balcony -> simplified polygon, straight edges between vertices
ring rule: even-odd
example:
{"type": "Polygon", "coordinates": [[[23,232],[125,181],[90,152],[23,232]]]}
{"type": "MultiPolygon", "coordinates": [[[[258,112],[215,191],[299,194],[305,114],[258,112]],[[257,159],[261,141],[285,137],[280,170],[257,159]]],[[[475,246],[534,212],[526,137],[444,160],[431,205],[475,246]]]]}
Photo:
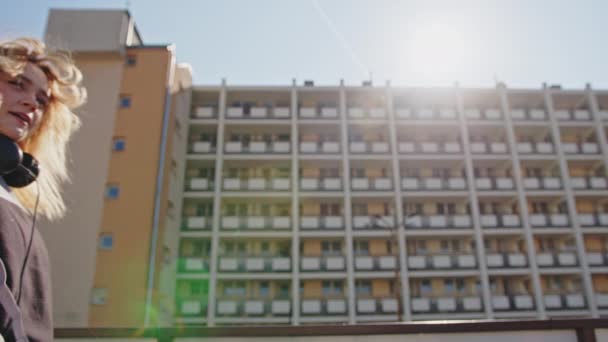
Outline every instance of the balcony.
{"type": "Polygon", "coordinates": [[[571,224],[569,218],[567,214],[530,214],[529,221],[530,219],[530,225],[535,228],[538,227],[567,227],[571,224]]]}
{"type": "Polygon", "coordinates": [[[575,190],[604,190],[608,188],[608,180],[604,177],[571,177],[570,179],[572,188],[575,190]]]}
{"type": "Polygon", "coordinates": [[[342,182],[341,178],[331,178],[300,178],[300,189],[304,191],[342,191],[342,182]]]}
{"type": "Polygon", "coordinates": [[[350,142],[350,153],[360,153],[358,154],[366,153],[382,153],[386,154],[390,152],[389,143],[384,141],[358,141],[354,142],[350,142]]]}
{"type": "Polygon", "coordinates": [[[304,154],[335,154],[340,153],[340,146],[339,142],[335,141],[305,141],[300,143],[300,152],[304,154]]]}
{"type": "Polygon", "coordinates": [[[231,142],[227,142],[225,145],[225,151],[227,154],[248,153],[252,154],[283,153],[290,153],[290,142],[286,141],[276,141],[272,142],[256,141],[252,141],[247,143],[236,141],[231,142]]]}
{"type": "Polygon", "coordinates": [[[532,296],[528,294],[520,294],[518,295],[492,295],[492,306],[495,311],[511,311],[530,310],[534,310],[535,308],[534,300],[532,296]]]}
{"type": "Polygon", "coordinates": [[[342,315],[346,315],[348,312],[347,307],[346,298],[321,298],[315,299],[311,298],[303,299],[301,302],[301,314],[304,316],[321,316],[342,315]]]}
{"type": "Polygon", "coordinates": [[[301,107],[299,112],[300,118],[305,119],[338,119],[338,112],[337,108],[333,107],[323,107],[319,108],[311,107],[301,107]]]}
{"type": "Polygon", "coordinates": [[[571,293],[569,294],[544,294],[544,300],[545,308],[548,310],[578,309],[582,309],[586,308],[586,305],[584,295],[581,293],[571,293]]]}
{"type": "Polygon", "coordinates": [[[547,120],[547,112],[543,109],[511,109],[511,116],[514,121],[540,121],[547,120]]]}
{"type": "Polygon", "coordinates": [[[542,268],[553,267],[578,267],[578,260],[577,256],[575,252],[558,252],[560,253],[552,252],[539,252],[536,256],[536,261],[538,266],[542,268]]]}
{"type": "Polygon", "coordinates": [[[411,299],[411,309],[414,314],[429,313],[445,313],[449,312],[454,313],[481,312],[483,308],[481,297],[475,296],[464,296],[460,297],[450,296],[444,296],[433,298],[415,297],[411,299]]]}
{"type": "Polygon", "coordinates": [[[479,177],[475,179],[476,188],[479,190],[514,190],[515,188],[514,180],[509,177],[479,177]]]}
{"type": "Polygon", "coordinates": [[[216,144],[215,142],[207,141],[197,141],[192,143],[191,148],[191,152],[193,153],[206,154],[211,153],[215,153],[216,151],[216,144]]]}
{"type": "Polygon", "coordinates": [[[411,108],[403,107],[395,107],[396,118],[403,120],[413,119],[424,120],[452,120],[456,119],[456,111],[451,108],[442,108],[437,110],[432,108],[420,108],[416,110],[412,110],[411,108]]]}
{"type": "Polygon", "coordinates": [[[290,116],[290,109],[286,107],[250,107],[248,111],[241,107],[227,107],[226,118],[231,119],[288,119],[290,116]]]}
{"type": "Polygon", "coordinates": [[[364,216],[353,216],[353,228],[362,230],[363,229],[393,229],[395,226],[395,217],[387,215],[383,216],[373,216],[366,215],[364,216]]]}
{"type": "Polygon", "coordinates": [[[351,179],[351,189],[354,191],[368,191],[372,190],[377,191],[383,191],[392,190],[393,188],[391,179],[387,177],[366,178],[360,177],[362,178],[357,177],[351,179]]]}
{"type": "Polygon", "coordinates": [[[346,271],[345,257],[341,255],[328,255],[326,256],[302,256],[300,261],[300,270],[303,272],[334,271],[346,271]]]}
{"type": "Polygon", "coordinates": [[[592,119],[590,112],[588,110],[580,109],[575,110],[558,110],[554,111],[554,115],[558,121],[591,121],[592,119]]]}
{"type": "Polygon", "coordinates": [[[595,214],[591,213],[578,213],[578,218],[580,226],[585,227],[604,226],[608,226],[608,213],[599,213],[595,214]]]}
{"type": "Polygon", "coordinates": [[[450,190],[465,190],[467,187],[466,180],[461,177],[439,178],[428,178],[404,177],[401,181],[403,190],[412,191],[427,191],[450,190]]]}
{"type": "Polygon", "coordinates": [[[196,273],[207,272],[210,270],[210,266],[208,258],[200,257],[180,257],[178,260],[178,271],[181,273],[196,273]]]}
{"type": "Polygon", "coordinates": [[[187,216],[183,218],[183,229],[188,230],[210,230],[212,225],[212,217],[200,216],[187,216]]]}
{"type": "Polygon", "coordinates": [[[523,180],[524,189],[529,190],[558,190],[562,189],[562,182],[561,178],[557,177],[525,177],[523,180]]]}
{"type": "Polygon", "coordinates": [[[367,256],[359,255],[355,257],[355,271],[382,271],[397,270],[397,260],[395,256],[388,255],[384,256],[367,256]]]}
{"type": "MultiPolygon", "coordinates": [[[[603,309],[608,308],[608,293],[602,292],[596,290],[596,294],[595,296],[596,302],[598,307],[603,309]]],[[[608,119],[608,114],[607,117],[608,119]]]]}
{"type": "Polygon", "coordinates": [[[461,154],[462,150],[461,146],[459,142],[446,142],[442,143],[432,142],[425,142],[403,141],[398,142],[398,149],[399,153],[408,154],[440,154],[444,153],[447,154],[461,154]]]}
{"type": "Polygon", "coordinates": [[[549,142],[517,142],[517,149],[518,153],[523,154],[555,154],[555,149],[553,144],[549,142]]]}
{"type": "Polygon", "coordinates": [[[470,142],[470,149],[473,154],[506,154],[508,151],[507,144],[503,142],[493,142],[489,143],[483,142],[470,142]]]}
{"type": "Polygon", "coordinates": [[[482,110],[475,108],[470,108],[465,110],[465,117],[469,120],[502,120],[502,114],[500,110],[495,108],[489,108],[482,111],[482,110]]]}
{"type": "Polygon", "coordinates": [[[387,115],[385,108],[379,107],[369,108],[353,107],[349,107],[348,110],[348,117],[351,119],[386,119],[387,115]]]}
{"type": "Polygon", "coordinates": [[[588,265],[594,267],[604,266],[608,266],[608,253],[600,251],[587,251],[586,253],[588,265]]]}
{"type": "Polygon", "coordinates": [[[342,216],[302,216],[300,223],[300,229],[305,230],[344,230],[344,221],[342,216]]]}
{"type": "Polygon", "coordinates": [[[477,267],[477,262],[476,257],[472,254],[438,254],[434,255],[418,255],[408,256],[408,268],[411,270],[443,270],[466,269],[473,269],[477,267]]]}
{"type": "Polygon", "coordinates": [[[486,263],[488,268],[520,268],[528,266],[527,257],[524,253],[518,252],[512,252],[508,253],[502,252],[503,253],[497,252],[488,251],[486,254],[486,263]]]}
{"type": "Polygon", "coordinates": [[[200,119],[210,119],[217,118],[217,106],[200,106],[202,107],[197,107],[195,111],[192,116],[193,118],[200,119]]]}
{"type": "Polygon", "coordinates": [[[594,142],[577,143],[567,142],[562,142],[562,149],[564,153],[568,155],[571,154],[596,154],[600,153],[599,145],[594,142]]]}
{"type": "Polygon", "coordinates": [[[275,257],[253,256],[242,257],[232,256],[220,256],[219,261],[219,271],[222,272],[287,272],[291,271],[291,258],[287,257],[273,256],[275,257]]]}
{"type": "Polygon", "coordinates": [[[394,314],[398,312],[398,303],[396,299],[388,297],[390,298],[363,298],[357,299],[356,306],[357,313],[361,315],[382,314],[394,314]]]}
{"type": "Polygon", "coordinates": [[[219,316],[237,316],[241,317],[248,316],[264,316],[269,314],[276,316],[286,316],[290,314],[291,308],[291,304],[289,299],[269,299],[265,298],[257,299],[230,299],[218,298],[216,311],[219,316]]]}
{"type": "Polygon", "coordinates": [[[207,299],[196,297],[188,297],[184,298],[178,298],[176,305],[177,315],[183,317],[206,316],[207,312],[208,303],[207,299]]]}
{"type": "Polygon", "coordinates": [[[493,214],[482,214],[480,217],[480,223],[483,228],[514,228],[521,227],[521,221],[519,216],[515,214],[505,214],[501,215],[493,214]]]}
{"type": "Polygon", "coordinates": [[[198,178],[192,178],[186,181],[187,186],[186,190],[191,191],[209,191],[213,190],[213,180],[208,178],[202,178],[196,177],[198,178]]]}
{"type": "Polygon", "coordinates": [[[286,191],[290,190],[290,178],[275,178],[271,179],[259,178],[251,178],[247,179],[235,178],[224,178],[223,182],[223,186],[224,190],[233,191],[286,191]]]}
{"type": "Polygon", "coordinates": [[[408,229],[412,229],[429,228],[433,229],[456,228],[472,228],[472,223],[470,215],[431,215],[429,216],[413,216],[408,219],[406,227],[408,229]]]}
{"type": "Polygon", "coordinates": [[[257,216],[242,217],[236,216],[224,216],[221,223],[222,229],[227,230],[253,230],[251,231],[268,229],[277,230],[287,230],[291,228],[291,218],[288,216],[275,216],[271,217],[257,216]]]}

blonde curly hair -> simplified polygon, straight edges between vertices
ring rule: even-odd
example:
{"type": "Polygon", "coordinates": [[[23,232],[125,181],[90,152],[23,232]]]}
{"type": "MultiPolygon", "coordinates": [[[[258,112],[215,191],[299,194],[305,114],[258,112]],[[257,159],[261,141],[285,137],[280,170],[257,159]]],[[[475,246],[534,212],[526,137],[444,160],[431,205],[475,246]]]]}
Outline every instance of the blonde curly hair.
{"type": "MultiPolygon", "coordinates": [[[[31,63],[41,69],[47,77],[50,91],[49,103],[43,114],[38,128],[19,144],[22,149],[31,154],[38,160],[41,170],[36,182],[40,187],[40,199],[38,212],[49,220],[54,220],[64,216],[66,209],[61,190],[61,185],[69,180],[66,163],[66,154],[67,144],[71,136],[80,127],[80,119],[71,111],[86,102],[86,89],[81,85],[82,79],[82,74],[76,66],[68,53],[49,49],[46,45],[37,39],[27,38],[21,38],[0,43],[0,71],[8,74],[14,77],[22,73],[27,64],[31,63]]],[[[34,208],[37,192],[34,183],[26,187],[13,190],[23,206],[31,212],[34,208]]]]}

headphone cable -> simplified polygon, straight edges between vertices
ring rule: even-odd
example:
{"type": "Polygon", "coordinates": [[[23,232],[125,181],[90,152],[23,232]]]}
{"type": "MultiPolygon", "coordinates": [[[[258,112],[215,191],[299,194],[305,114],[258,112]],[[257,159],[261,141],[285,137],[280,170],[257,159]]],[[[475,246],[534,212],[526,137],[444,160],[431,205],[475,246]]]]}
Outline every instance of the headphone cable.
{"type": "MultiPolygon", "coordinates": [[[[19,289],[18,296],[16,301],[18,306],[21,298],[23,284],[23,280],[26,266],[30,253],[32,245],[35,228],[35,226],[37,215],[37,211],[40,198],[40,185],[38,181],[35,181],[37,190],[37,194],[33,213],[31,229],[28,245],[26,250],[26,254],[21,268],[19,279],[19,289]]],[[[36,176],[27,168],[20,165],[22,169],[27,171],[35,180],[36,176]]]]}

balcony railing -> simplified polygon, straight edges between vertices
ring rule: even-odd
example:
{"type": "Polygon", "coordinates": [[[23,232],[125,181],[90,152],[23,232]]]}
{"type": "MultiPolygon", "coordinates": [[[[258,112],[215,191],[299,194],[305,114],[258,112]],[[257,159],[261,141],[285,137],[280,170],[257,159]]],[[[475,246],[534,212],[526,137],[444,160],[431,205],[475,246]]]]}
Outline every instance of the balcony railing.
{"type": "Polygon", "coordinates": [[[442,143],[432,142],[399,141],[398,144],[398,149],[399,153],[406,154],[436,154],[440,153],[451,154],[458,154],[462,153],[461,143],[455,142],[444,142],[442,143]]]}
{"type": "Polygon", "coordinates": [[[302,256],[300,262],[300,270],[304,272],[333,271],[342,271],[346,270],[345,259],[344,255],[328,255],[324,256],[302,256]]]}
{"type": "Polygon", "coordinates": [[[348,115],[350,119],[384,119],[387,117],[387,113],[386,109],[381,107],[369,108],[354,107],[350,107],[348,110],[348,115]]]}
{"type": "Polygon", "coordinates": [[[339,315],[346,315],[348,312],[347,302],[345,296],[338,296],[331,298],[308,298],[302,299],[301,304],[301,314],[304,316],[313,316],[320,315],[324,316],[339,315]]]}
{"type": "Polygon", "coordinates": [[[503,142],[492,142],[488,143],[484,142],[470,142],[470,149],[473,154],[488,154],[486,153],[495,154],[507,154],[508,150],[507,144],[503,142]]]}
{"type": "Polygon", "coordinates": [[[344,229],[344,221],[342,216],[302,216],[300,223],[300,229],[305,230],[337,230],[344,229]]]}
{"type": "Polygon", "coordinates": [[[567,227],[571,224],[569,218],[567,214],[531,214],[529,218],[531,227],[538,227],[567,227]]]}
{"type": "Polygon", "coordinates": [[[263,154],[268,153],[290,153],[290,142],[286,141],[277,141],[271,142],[257,141],[253,141],[246,143],[236,141],[238,142],[227,142],[225,145],[225,152],[229,154],[232,153],[250,153],[252,154],[259,153],[263,154]]]}
{"type": "Polygon", "coordinates": [[[197,177],[195,178],[191,178],[186,180],[186,190],[189,191],[209,191],[213,190],[214,181],[212,179],[206,178],[197,177]]]}
{"type": "Polygon", "coordinates": [[[266,298],[254,299],[256,298],[246,299],[217,298],[217,312],[218,316],[235,316],[239,317],[256,316],[264,316],[269,314],[275,316],[285,316],[290,314],[291,304],[289,299],[270,299],[266,298]]]}
{"type": "Polygon", "coordinates": [[[395,270],[397,267],[397,261],[396,257],[391,255],[379,256],[369,256],[359,255],[355,257],[355,271],[382,271],[395,270]]]}
{"type": "Polygon", "coordinates": [[[434,229],[453,228],[472,228],[472,223],[470,215],[439,215],[421,216],[417,215],[409,218],[405,227],[407,229],[411,229],[430,228],[434,229]]]}
{"type": "Polygon", "coordinates": [[[357,177],[351,179],[351,189],[355,191],[363,191],[370,190],[381,191],[392,190],[393,188],[391,179],[387,177],[367,178],[361,178],[357,177]]]}
{"type": "Polygon", "coordinates": [[[483,228],[510,228],[521,227],[521,221],[519,216],[515,214],[505,214],[501,215],[493,214],[481,214],[480,219],[480,223],[483,228]]]}
{"type": "Polygon", "coordinates": [[[601,291],[597,291],[596,289],[595,299],[598,307],[601,308],[608,308],[608,293],[601,291]]]}
{"type": "Polygon", "coordinates": [[[526,121],[524,120],[536,121],[543,120],[547,120],[547,112],[543,109],[511,109],[511,115],[512,119],[516,121],[521,120],[526,121]]]}
{"type": "Polygon", "coordinates": [[[478,312],[482,311],[483,307],[481,297],[470,295],[472,296],[445,296],[432,298],[418,297],[411,298],[411,306],[413,314],[434,313],[444,313],[448,312],[457,313],[478,312]]]}
{"type": "Polygon", "coordinates": [[[192,143],[190,150],[193,153],[215,153],[216,151],[216,144],[215,142],[207,141],[197,141],[192,143]]]}
{"type": "Polygon", "coordinates": [[[606,226],[608,226],[608,213],[599,213],[595,214],[591,213],[579,213],[578,216],[579,224],[583,227],[606,226]]]}
{"type": "Polygon", "coordinates": [[[208,301],[206,298],[195,297],[193,296],[191,297],[178,298],[176,303],[177,313],[178,316],[187,317],[193,316],[200,317],[205,317],[207,313],[208,301]]]}
{"type": "Polygon", "coordinates": [[[397,300],[393,297],[387,297],[383,298],[361,298],[357,299],[356,306],[357,313],[361,315],[378,314],[394,314],[398,312],[398,304],[397,300]]]}
{"type": "Polygon", "coordinates": [[[186,273],[195,273],[208,272],[210,269],[209,259],[206,257],[180,257],[178,261],[178,271],[186,273]]]}
{"type": "Polygon", "coordinates": [[[511,295],[509,294],[506,295],[502,294],[492,294],[492,306],[495,311],[510,311],[531,310],[535,310],[535,304],[532,295],[526,294],[511,295]]]}
{"type": "Polygon", "coordinates": [[[555,154],[555,149],[553,144],[549,142],[517,142],[517,149],[518,153],[523,154],[555,154]]]}
{"type": "Polygon", "coordinates": [[[421,108],[414,110],[412,108],[402,107],[395,107],[396,118],[404,120],[411,119],[425,120],[444,119],[451,120],[456,119],[456,110],[449,108],[436,109],[430,108],[421,108]]]}
{"type": "Polygon", "coordinates": [[[562,149],[565,154],[597,154],[600,152],[599,145],[594,142],[576,143],[566,142],[562,142],[562,149]]]}
{"type": "Polygon", "coordinates": [[[545,308],[548,310],[581,309],[586,308],[586,303],[584,295],[581,293],[571,293],[567,294],[544,294],[544,300],[545,308]]]}
{"type": "Polygon", "coordinates": [[[353,229],[391,229],[395,227],[395,220],[394,216],[386,215],[384,216],[366,215],[364,216],[353,216],[353,229]]]}
{"type": "Polygon", "coordinates": [[[309,107],[302,107],[299,112],[300,118],[305,119],[338,119],[338,112],[337,108],[333,107],[323,107],[319,108],[309,107]]]}
{"type": "Polygon", "coordinates": [[[588,265],[593,267],[594,266],[608,266],[608,253],[601,251],[587,251],[586,253],[588,265]]]}
{"type": "Polygon", "coordinates": [[[490,109],[486,109],[482,111],[476,108],[465,109],[465,115],[467,119],[472,120],[502,120],[502,114],[500,110],[494,108],[490,109]]]}
{"type": "Polygon", "coordinates": [[[208,119],[217,118],[217,112],[218,114],[217,106],[204,106],[202,107],[197,107],[195,111],[192,115],[193,118],[204,119],[208,119]]]}
{"type": "Polygon", "coordinates": [[[440,178],[429,178],[427,177],[423,178],[407,177],[403,177],[402,180],[402,190],[414,190],[418,191],[425,190],[429,191],[444,190],[465,190],[467,187],[466,180],[460,177],[440,178]]]}
{"type": "Polygon", "coordinates": [[[350,141],[350,153],[390,153],[389,143],[384,141],[350,141]]]}
{"type": "Polygon", "coordinates": [[[301,190],[306,191],[315,191],[319,190],[328,191],[338,191],[342,190],[342,182],[341,178],[336,178],[330,177],[332,178],[326,177],[328,178],[300,178],[300,186],[301,190]]]}
{"type": "Polygon", "coordinates": [[[210,230],[212,225],[212,217],[204,216],[187,216],[182,219],[182,230],[210,230]]]}
{"type": "Polygon", "coordinates": [[[475,179],[476,188],[479,190],[515,190],[514,180],[509,177],[479,177],[475,179]]]}
{"type": "Polygon", "coordinates": [[[231,119],[263,119],[267,118],[282,119],[288,119],[290,116],[290,109],[287,107],[251,107],[248,112],[242,107],[227,107],[226,118],[231,119]]]}
{"type": "Polygon", "coordinates": [[[219,271],[222,272],[289,272],[291,269],[291,258],[278,256],[271,257],[265,256],[249,256],[245,257],[229,256],[220,256],[219,263],[219,271]]]}
{"type": "Polygon", "coordinates": [[[515,268],[526,267],[528,266],[526,254],[519,252],[501,253],[497,252],[487,251],[486,254],[486,263],[488,268],[515,268]]]}
{"type": "Polygon", "coordinates": [[[333,154],[340,153],[340,143],[336,141],[304,141],[300,143],[300,152],[304,154],[322,153],[325,154],[333,154]]]}
{"type": "Polygon", "coordinates": [[[224,190],[229,190],[236,191],[240,190],[253,191],[285,191],[290,190],[290,178],[272,178],[274,179],[256,178],[243,179],[237,178],[224,178],[223,182],[223,186],[224,190]]]}
{"type": "Polygon", "coordinates": [[[576,190],[604,190],[608,188],[608,182],[606,177],[571,177],[570,180],[572,188],[576,190]]]}
{"type": "Polygon", "coordinates": [[[592,119],[589,110],[557,110],[553,112],[555,116],[559,121],[589,121],[592,119]]]}
{"type": "Polygon", "coordinates": [[[222,219],[222,229],[227,230],[239,230],[243,229],[250,230],[262,230],[266,229],[283,230],[287,230],[291,228],[291,218],[288,216],[274,216],[272,217],[256,216],[241,217],[237,216],[224,216],[222,219]]]}
{"type": "Polygon", "coordinates": [[[436,254],[432,255],[414,255],[408,256],[408,266],[410,270],[438,270],[461,269],[473,269],[477,267],[477,262],[476,257],[472,254],[436,254]]]}
{"type": "Polygon", "coordinates": [[[527,190],[557,190],[562,189],[562,182],[561,178],[557,177],[525,177],[523,181],[524,188],[527,190]]]}
{"type": "Polygon", "coordinates": [[[539,252],[536,256],[536,261],[538,266],[542,268],[551,267],[575,267],[579,265],[577,256],[575,252],[539,252]]]}

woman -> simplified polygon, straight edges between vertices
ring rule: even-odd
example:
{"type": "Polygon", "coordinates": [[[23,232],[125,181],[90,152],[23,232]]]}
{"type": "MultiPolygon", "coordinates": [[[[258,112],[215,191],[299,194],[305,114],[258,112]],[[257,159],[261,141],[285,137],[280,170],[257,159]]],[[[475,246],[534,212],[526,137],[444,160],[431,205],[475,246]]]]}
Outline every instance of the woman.
{"type": "Polygon", "coordinates": [[[66,146],[71,135],[81,123],[72,111],[86,100],[86,91],[81,85],[81,74],[72,61],[65,53],[51,51],[39,40],[23,38],[0,43],[0,175],[0,272],[0,334],[8,341],[23,339],[20,330],[25,332],[29,341],[53,341],[53,333],[49,260],[43,240],[34,227],[37,214],[51,220],[62,217],[66,211],[60,187],[68,178],[66,167],[66,146]],[[7,166],[18,155],[17,150],[22,150],[24,156],[19,165],[7,166]],[[2,286],[3,266],[6,286],[2,286]]]}

